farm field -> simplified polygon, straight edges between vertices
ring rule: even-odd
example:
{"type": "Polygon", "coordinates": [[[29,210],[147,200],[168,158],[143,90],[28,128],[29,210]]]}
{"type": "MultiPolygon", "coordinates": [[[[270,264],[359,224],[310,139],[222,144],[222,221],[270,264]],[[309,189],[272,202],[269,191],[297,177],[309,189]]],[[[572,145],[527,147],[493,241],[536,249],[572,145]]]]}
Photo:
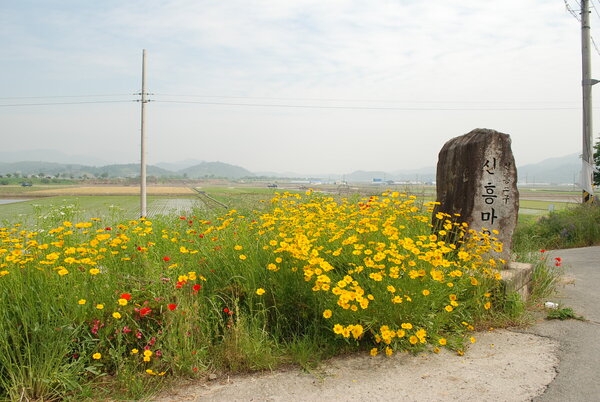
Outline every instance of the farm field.
{"type": "MultiPolygon", "coordinates": [[[[0,187],[0,224],[18,223],[28,223],[44,217],[49,214],[68,216],[76,216],[80,219],[88,219],[92,217],[99,217],[114,221],[140,218],[140,205],[139,188],[131,186],[47,186],[35,189],[16,186],[0,187]]],[[[225,187],[221,186],[195,189],[191,187],[178,186],[148,186],[147,191],[147,217],[172,214],[182,215],[198,209],[253,208],[262,200],[270,199],[274,192],[273,188],[225,187]]]]}
{"type": "MultiPolygon", "coordinates": [[[[23,222],[35,219],[37,212],[50,210],[65,214],[64,208],[85,210],[83,217],[101,216],[117,219],[134,219],[139,217],[140,206],[139,187],[99,185],[75,186],[48,185],[35,187],[7,186],[0,186],[0,223],[5,223],[18,221],[23,222]]],[[[148,216],[175,214],[185,214],[194,209],[219,208],[255,208],[261,200],[268,200],[276,191],[299,191],[299,185],[282,185],[278,188],[267,188],[263,184],[227,183],[227,185],[200,187],[172,186],[147,186],[147,208],[148,216]]],[[[581,201],[581,193],[577,190],[565,190],[561,188],[520,188],[520,214],[540,216],[552,210],[560,210],[581,201]]],[[[364,195],[383,191],[383,187],[366,185],[360,186],[325,186],[317,186],[320,191],[346,196],[357,194],[364,195]]],[[[414,194],[425,200],[433,200],[435,196],[435,186],[408,186],[393,186],[395,190],[414,194]]]]}

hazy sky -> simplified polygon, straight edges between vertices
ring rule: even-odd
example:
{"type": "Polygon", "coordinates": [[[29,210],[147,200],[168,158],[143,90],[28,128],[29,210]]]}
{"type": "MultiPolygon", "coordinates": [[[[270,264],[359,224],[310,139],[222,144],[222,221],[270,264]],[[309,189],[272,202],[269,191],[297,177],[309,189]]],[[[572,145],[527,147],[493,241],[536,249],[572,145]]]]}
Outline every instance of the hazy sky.
{"type": "MultiPolygon", "coordinates": [[[[438,152],[446,141],[480,127],[494,129],[511,135],[517,165],[537,162],[547,158],[582,152],[580,23],[567,10],[563,0],[419,0],[375,1],[333,0],[207,1],[199,0],[87,1],[12,0],[0,4],[0,130],[2,151],[33,149],[58,149],[67,154],[84,154],[113,163],[132,163],[140,160],[140,104],[142,49],[147,49],[147,82],[152,102],[146,105],[148,163],[169,162],[193,159],[231,163],[251,170],[310,173],[348,173],[355,170],[392,171],[436,165],[438,152]]],[[[592,48],[593,78],[600,78],[598,52],[592,48]]],[[[591,14],[592,36],[600,26],[600,15],[594,7],[591,14]]],[[[578,1],[568,1],[577,15],[578,1]]],[[[595,108],[596,127],[600,129],[600,117],[595,108]]],[[[591,2],[600,9],[600,0],[591,2]]]]}

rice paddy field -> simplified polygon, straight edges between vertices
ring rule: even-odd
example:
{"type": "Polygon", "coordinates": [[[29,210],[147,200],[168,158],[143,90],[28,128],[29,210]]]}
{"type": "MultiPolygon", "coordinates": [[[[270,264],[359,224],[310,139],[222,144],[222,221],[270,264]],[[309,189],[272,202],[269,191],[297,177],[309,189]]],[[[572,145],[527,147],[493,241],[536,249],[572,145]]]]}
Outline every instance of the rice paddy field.
{"type": "MultiPolygon", "coordinates": [[[[40,212],[67,213],[64,208],[75,208],[87,218],[99,216],[116,220],[140,218],[140,188],[131,186],[49,186],[36,187],[0,186],[0,223],[29,222],[37,218],[40,212]]],[[[274,189],[240,186],[219,186],[203,188],[180,186],[148,186],[147,191],[147,217],[174,214],[180,215],[195,209],[215,209],[238,208],[252,205],[265,198],[269,198],[274,193],[274,189]]]]}
{"type": "MultiPolygon", "coordinates": [[[[66,205],[75,205],[90,216],[110,216],[116,219],[134,219],[139,217],[140,209],[140,188],[135,186],[69,186],[48,185],[32,187],[10,186],[0,186],[0,224],[31,219],[38,210],[45,210],[49,207],[57,210],[66,205]]],[[[150,217],[159,215],[182,214],[195,208],[225,209],[225,206],[235,208],[251,207],[263,199],[267,199],[277,191],[291,191],[301,189],[297,185],[283,186],[279,188],[266,188],[265,184],[232,183],[201,187],[181,186],[148,186],[147,191],[147,215],[150,217]]],[[[573,187],[532,187],[520,189],[520,214],[525,220],[544,215],[553,210],[561,210],[581,201],[581,191],[573,187]]],[[[379,186],[320,186],[315,190],[346,196],[354,194],[369,195],[384,190],[379,186]]],[[[420,199],[435,200],[435,186],[409,186],[403,185],[393,189],[417,195],[420,199]]]]}

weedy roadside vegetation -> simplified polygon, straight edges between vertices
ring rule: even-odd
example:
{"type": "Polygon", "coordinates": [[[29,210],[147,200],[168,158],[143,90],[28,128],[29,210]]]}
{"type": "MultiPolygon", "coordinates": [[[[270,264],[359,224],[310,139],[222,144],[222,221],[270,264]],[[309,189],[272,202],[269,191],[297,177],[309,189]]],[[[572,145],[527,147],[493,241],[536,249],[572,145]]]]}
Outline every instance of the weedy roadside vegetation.
{"type": "Polygon", "coordinates": [[[513,240],[515,247],[520,253],[525,250],[558,249],[584,247],[600,244],[600,209],[597,203],[593,204],[571,204],[563,209],[550,212],[543,216],[536,218],[531,217],[517,227],[513,240]]]}
{"type": "MultiPolygon", "coordinates": [[[[222,212],[195,210],[186,215],[127,220],[113,214],[85,219],[81,206],[63,206],[60,213],[40,213],[45,218],[27,227],[17,222],[0,228],[0,381],[0,398],[12,400],[138,399],[149,396],[175,379],[203,377],[212,372],[240,372],[269,369],[292,363],[308,367],[329,356],[356,351],[375,355],[450,349],[461,355],[469,344],[476,341],[472,332],[483,324],[493,325],[506,314],[517,316],[514,295],[505,296],[500,287],[499,262],[488,256],[503,246],[487,234],[470,231],[468,227],[440,214],[441,227],[430,226],[433,204],[420,201],[414,196],[391,191],[365,198],[338,198],[309,191],[302,193],[280,193],[254,207],[222,212]],[[450,231],[458,235],[458,244],[445,243],[441,236],[450,231]]],[[[549,283],[540,269],[540,282],[549,283]]]]}

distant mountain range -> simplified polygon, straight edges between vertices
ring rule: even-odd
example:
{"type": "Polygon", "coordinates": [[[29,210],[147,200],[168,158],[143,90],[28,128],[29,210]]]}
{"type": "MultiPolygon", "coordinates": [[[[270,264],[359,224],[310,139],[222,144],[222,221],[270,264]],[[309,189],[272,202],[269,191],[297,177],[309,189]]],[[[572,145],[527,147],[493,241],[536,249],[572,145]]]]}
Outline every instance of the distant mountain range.
{"type": "MultiPolygon", "coordinates": [[[[436,167],[388,172],[378,171],[356,171],[341,175],[324,174],[307,176],[300,173],[286,172],[252,172],[242,167],[220,162],[209,162],[193,160],[187,160],[175,163],[161,163],[147,166],[147,175],[162,178],[187,178],[191,179],[212,178],[240,179],[247,178],[321,180],[326,181],[366,182],[378,181],[383,182],[391,181],[398,182],[435,182],[436,167]]],[[[123,178],[133,178],[139,176],[140,172],[139,164],[102,164],[91,166],[97,162],[88,157],[67,155],[55,151],[39,150],[28,152],[0,152],[0,175],[41,176],[78,178],[82,177],[123,178]]],[[[517,166],[519,183],[573,184],[578,181],[582,161],[577,153],[565,156],[547,159],[535,164],[517,166]]]]}

